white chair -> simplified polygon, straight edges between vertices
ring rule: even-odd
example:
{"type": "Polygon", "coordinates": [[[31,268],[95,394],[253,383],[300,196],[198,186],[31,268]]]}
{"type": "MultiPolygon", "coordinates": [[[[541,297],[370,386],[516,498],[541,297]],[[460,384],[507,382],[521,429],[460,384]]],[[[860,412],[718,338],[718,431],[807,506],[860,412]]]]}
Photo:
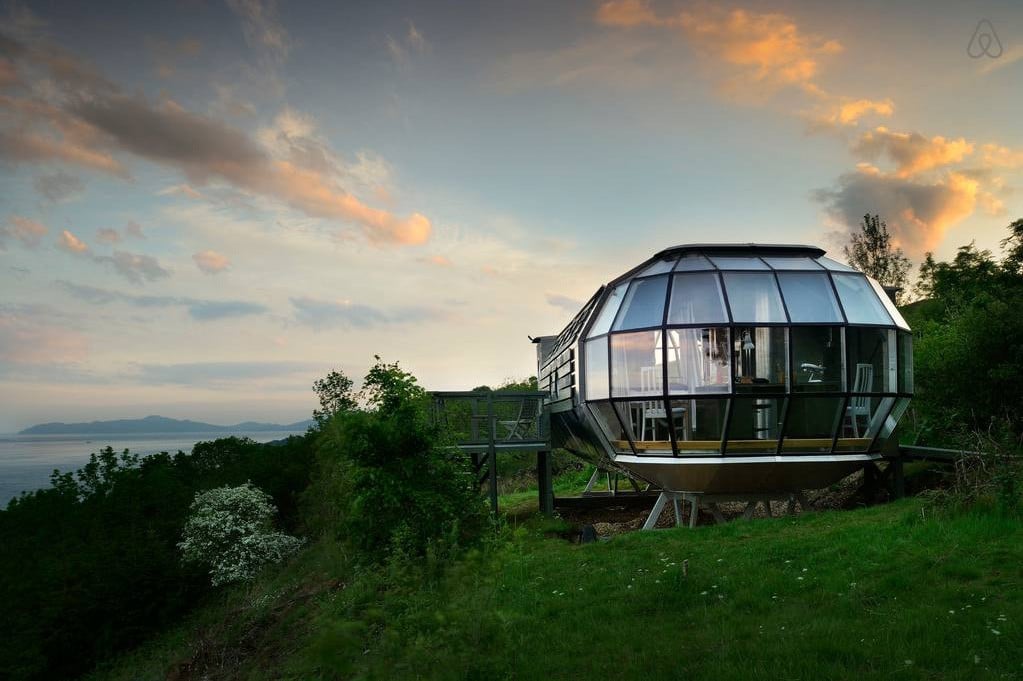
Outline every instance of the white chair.
{"type": "MultiPolygon", "coordinates": [[[[850,400],[846,415],[850,418],[855,438],[860,438],[859,418],[863,416],[869,426],[870,415],[870,397],[862,395],[854,395],[850,400]]],[[[857,363],[853,391],[859,393],[871,391],[873,379],[873,364],[857,363]]]]}
{"type": "MultiPolygon", "coordinates": [[[[656,425],[658,421],[667,422],[667,413],[663,398],[656,400],[644,400],[640,406],[641,431],[640,436],[642,441],[656,440],[656,425]],[[647,438],[648,428],[648,423],[651,437],[647,438]]],[[[663,394],[663,379],[661,367],[652,366],[640,368],[641,390],[645,394],[652,392],[663,394]]],[[[687,411],[686,407],[673,407],[671,410],[673,418],[684,417],[687,411]]]]}

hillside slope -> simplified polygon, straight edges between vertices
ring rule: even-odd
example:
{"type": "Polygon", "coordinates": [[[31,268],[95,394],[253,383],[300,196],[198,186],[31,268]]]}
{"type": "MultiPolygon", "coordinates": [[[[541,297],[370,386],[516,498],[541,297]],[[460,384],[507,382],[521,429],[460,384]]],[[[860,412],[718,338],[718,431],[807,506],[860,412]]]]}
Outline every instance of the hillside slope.
{"type": "Polygon", "coordinates": [[[467,557],[438,577],[426,566],[392,566],[388,571],[354,571],[336,545],[317,544],[286,568],[248,588],[229,591],[188,623],[95,675],[92,679],[233,678],[586,678],[661,679],[1021,678],[1023,670],[1019,644],[1023,637],[1023,532],[1018,520],[982,512],[944,513],[912,499],[883,506],[707,527],[630,534],[584,547],[545,537],[539,521],[518,528],[496,548],[467,557]]]}

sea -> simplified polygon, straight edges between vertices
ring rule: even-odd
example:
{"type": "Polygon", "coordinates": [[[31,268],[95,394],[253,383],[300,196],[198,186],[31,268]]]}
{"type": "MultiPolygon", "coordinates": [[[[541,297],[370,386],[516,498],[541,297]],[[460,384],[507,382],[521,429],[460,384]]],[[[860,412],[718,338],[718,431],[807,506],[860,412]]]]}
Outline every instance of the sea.
{"type": "Polygon", "coordinates": [[[168,433],[108,435],[0,435],[0,509],[5,508],[9,500],[22,492],[48,487],[51,473],[56,469],[65,472],[76,470],[87,463],[91,454],[110,446],[118,452],[128,449],[133,453],[142,455],[163,452],[190,452],[195,443],[231,436],[248,437],[257,442],[267,442],[286,438],[292,435],[301,435],[305,431],[265,431],[256,433],[234,432],[222,432],[168,433]]]}

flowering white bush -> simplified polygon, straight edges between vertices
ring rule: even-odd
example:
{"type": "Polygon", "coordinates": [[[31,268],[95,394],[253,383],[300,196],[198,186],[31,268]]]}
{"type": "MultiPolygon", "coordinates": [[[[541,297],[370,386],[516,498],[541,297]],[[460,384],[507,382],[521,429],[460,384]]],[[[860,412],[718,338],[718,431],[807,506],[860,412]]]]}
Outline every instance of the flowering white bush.
{"type": "Polygon", "coordinates": [[[279,563],[298,549],[304,543],[301,539],[273,530],[273,517],[276,511],[268,494],[247,482],[242,486],[217,488],[197,494],[191,506],[191,512],[183,531],[183,539],[178,545],[185,561],[207,566],[213,586],[251,579],[261,567],[271,563],[279,563]]]}

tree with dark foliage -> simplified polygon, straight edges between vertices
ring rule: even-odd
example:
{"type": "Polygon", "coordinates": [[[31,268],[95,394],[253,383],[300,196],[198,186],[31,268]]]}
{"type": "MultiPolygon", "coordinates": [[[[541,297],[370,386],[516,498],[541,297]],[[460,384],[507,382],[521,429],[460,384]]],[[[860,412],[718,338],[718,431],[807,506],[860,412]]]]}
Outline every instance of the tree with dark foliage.
{"type": "Polygon", "coordinates": [[[884,286],[897,288],[901,290],[906,288],[911,261],[907,258],[901,248],[893,247],[886,223],[877,215],[865,214],[859,232],[853,234],[849,243],[843,250],[849,264],[875,279],[884,286]]]}

